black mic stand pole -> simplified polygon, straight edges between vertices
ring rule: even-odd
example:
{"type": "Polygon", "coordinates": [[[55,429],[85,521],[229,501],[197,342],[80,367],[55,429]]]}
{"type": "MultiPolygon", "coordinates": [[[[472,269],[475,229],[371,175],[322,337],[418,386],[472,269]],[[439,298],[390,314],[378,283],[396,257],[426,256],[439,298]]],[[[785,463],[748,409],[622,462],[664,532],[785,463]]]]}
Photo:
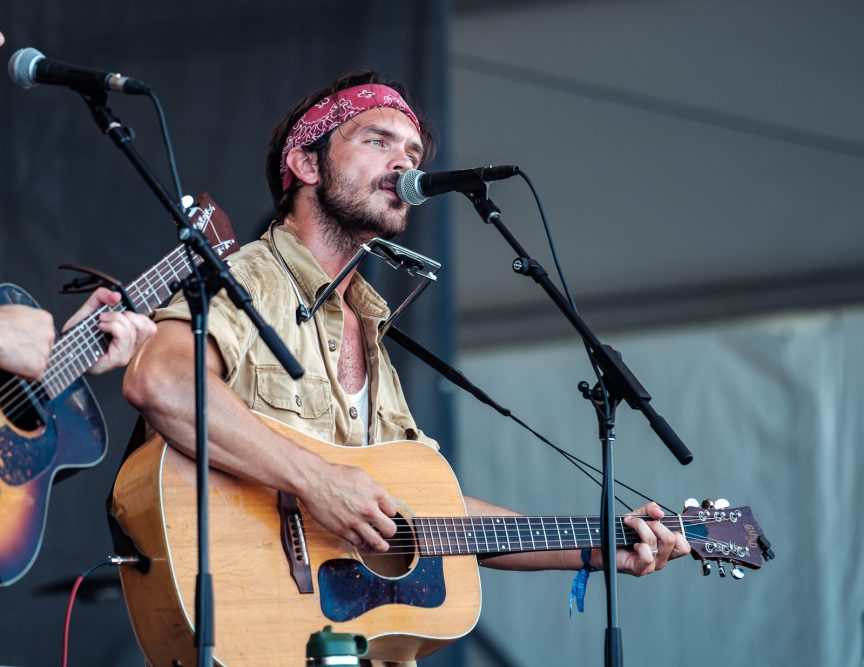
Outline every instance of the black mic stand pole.
{"type": "Polygon", "coordinates": [[[601,342],[549,278],[544,268],[526,252],[519,242],[503,224],[500,210],[488,196],[489,184],[481,181],[474,187],[460,190],[472,203],[484,222],[493,225],[518,255],[511,265],[514,271],[532,278],[547,294],[584,340],[590,357],[602,374],[601,381],[589,392],[586,383],[580,383],[580,390],[585,398],[591,400],[597,413],[603,452],[603,474],[601,518],[601,539],[606,585],[607,625],[605,640],[605,666],[610,667],[623,667],[621,630],[618,624],[616,547],[615,530],[613,453],[615,409],[621,400],[626,400],[630,407],[643,413],[655,432],[682,465],[691,463],[693,456],[668,423],[649,404],[651,397],[623,361],[619,352],[601,342]]]}
{"type": "Polygon", "coordinates": [[[214,628],[212,577],[209,571],[208,498],[209,475],[206,392],[206,359],[207,313],[210,298],[223,288],[236,306],[244,311],[261,333],[262,338],[290,375],[297,380],[305,372],[275,332],[254,308],[248,292],[234,279],[227,266],[218,256],[203,234],[192,226],[179,203],[174,201],[132,145],[134,133],[124,126],[107,106],[106,92],[91,93],[78,91],[82,94],[98,126],[114,143],[129,160],[173,218],[179,228],[178,236],[185,245],[191,262],[191,249],[201,257],[203,264],[181,283],[189,305],[194,340],[196,428],[196,443],[198,550],[198,574],[196,580],[195,621],[195,638],[198,667],[208,667],[213,664],[212,651],[215,642],[214,628]]]}

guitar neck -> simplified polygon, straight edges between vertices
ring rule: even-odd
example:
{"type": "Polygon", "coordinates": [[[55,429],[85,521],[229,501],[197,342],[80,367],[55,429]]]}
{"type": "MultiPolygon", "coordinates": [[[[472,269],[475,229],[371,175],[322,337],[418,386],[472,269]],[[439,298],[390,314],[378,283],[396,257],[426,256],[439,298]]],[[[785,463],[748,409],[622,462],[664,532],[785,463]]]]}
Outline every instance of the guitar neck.
{"type": "MultiPolygon", "coordinates": [[[[128,309],[122,301],[115,306],[102,306],[60,337],[53,347],[42,383],[49,397],[53,399],[79,378],[107,352],[110,338],[99,329],[99,318],[102,312],[123,312],[128,309]]],[[[163,259],[124,287],[137,313],[149,315],[172,294],[171,284],[188,276],[191,271],[184,246],[180,245],[163,259]]],[[[193,255],[196,264],[201,260],[193,255]]]]}
{"type": "MultiPolygon", "coordinates": [[[[481,554],[485,555],[537,551],[567,550],[601,547],[601,519],[596,516],[470,516],[465,517],[414,517],[412,521],[421,556],[481,554]]],[[[615,521],[615,537],[617,546],[628,546],[641,541],[637,533],[623,523],[623,516],[616,516],[615,521]]],[[[684,532],[684,523],[679,515],[663,517],[660,521],[674,532],[684,532]]]]}

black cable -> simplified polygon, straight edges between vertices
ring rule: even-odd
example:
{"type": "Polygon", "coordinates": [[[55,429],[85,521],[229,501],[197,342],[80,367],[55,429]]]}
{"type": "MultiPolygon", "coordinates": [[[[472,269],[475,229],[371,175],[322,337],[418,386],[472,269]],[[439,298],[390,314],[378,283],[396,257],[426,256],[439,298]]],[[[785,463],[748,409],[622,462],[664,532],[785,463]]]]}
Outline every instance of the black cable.
{"type": "Polygon", "coordinates": [[[183,195],[178,170],[176,164],[174,152],[167,126],[167,121],[161,103],[154,91],[150,90],[146,94],[151,100],[156,110],[158,117],[163,140],[166,150],[170,172],[175,189],[178,203],[183,195]]]}
{"type": "MultiPolygon", "coordinates": [[[[560,263],[555,242],[550,229],[541,200],[531,180],[525,172],[520,169],[519,174],[528,185],[533,195],[538,208],[559,278],[571,308],[574,312],[578,312],[571,291],[560,263]]],[[[587,342],[583,341],[588,357],[602,392],[603,401],[602,406],[592,401],[593,406],[607,424],[611,416],[611,409],[608,399],[608,392],[603,381],[602,374],[594,359],[593,352],[587,342]]]]}

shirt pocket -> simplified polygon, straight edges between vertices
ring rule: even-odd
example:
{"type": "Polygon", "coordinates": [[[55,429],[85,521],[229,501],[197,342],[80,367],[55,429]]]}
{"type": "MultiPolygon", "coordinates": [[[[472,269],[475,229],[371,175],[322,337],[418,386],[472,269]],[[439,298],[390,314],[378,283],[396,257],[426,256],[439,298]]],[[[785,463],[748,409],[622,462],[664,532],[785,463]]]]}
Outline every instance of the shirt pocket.
{"type": "Polygon", "coordinates": [[[329,379],[306,374],[296,381],[280,366],[262,365],[255,368],[256,380],[256,392],[253,409],[274,417],[294,428],[319,438],[332,441],[335,426],[333,418],[332,397],[329,379]]]}
{"type": "Polygon", "coordinates": [[[387,442],[397,440],[418,440],[419,434],[416,426],[412,418],[408,415],[398,411],[390,410],[383,408],[379,408],[377,412],[378,422],[378,442],[387,442]]]}

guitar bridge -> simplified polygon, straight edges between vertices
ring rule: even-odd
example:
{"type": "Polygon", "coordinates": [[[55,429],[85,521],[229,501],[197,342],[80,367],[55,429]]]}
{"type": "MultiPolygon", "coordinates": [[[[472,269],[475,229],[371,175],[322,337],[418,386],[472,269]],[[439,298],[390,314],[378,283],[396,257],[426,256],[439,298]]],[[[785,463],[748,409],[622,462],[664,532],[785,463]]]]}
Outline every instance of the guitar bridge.
{"type": "Polygon", "coordinates": [[[292,577],[295,581],[301,594],[310,594],[314,592],[311,569],[302,522],[302,518],[296,496],[279,491],[278,496],[278,506],[281,522],[281,538],[283,549],[287,558],[292,577]]]}

